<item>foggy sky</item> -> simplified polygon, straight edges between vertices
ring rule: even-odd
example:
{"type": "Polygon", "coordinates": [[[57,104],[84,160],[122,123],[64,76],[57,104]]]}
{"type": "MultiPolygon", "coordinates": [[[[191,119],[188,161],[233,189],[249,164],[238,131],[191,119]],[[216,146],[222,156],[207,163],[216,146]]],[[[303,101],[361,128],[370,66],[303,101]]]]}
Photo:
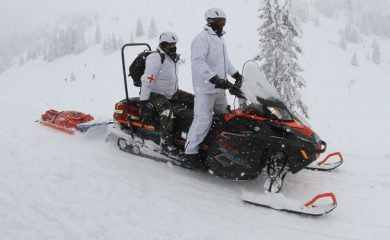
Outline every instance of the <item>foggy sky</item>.
{"type": "Polygon", "coordinates": [[[0,0],[0,36],[11,35],[17,33],[30,31],[38,26],[55,21],[61,16],[67,14],[77,11],[84,11],[88,9],[92,9],[95,3],[100,1],[82,0],[0,0]]]}
{"type": "MultiPolygon", "coordinates": [[[[16,33],[25,33],[34,29],[35,27],[43,25],[47,23],[55,22],[59,17],[77,12],[93,11],[97,9],[106,9],[107,7],[116,8],[130,7],[136,4],[141,4],[145,1],[139,0],[0,0],[0,38],[8,35],[12,35],[16,33]]],[[[368,3],[368,7],[372,4],[375,6],[381,3],[390,3],[390,0],[367,0],[363,3],[368,3]]],[[[292,0],[292,2],[297,1],[310,1],[308,0],[292,0]]],[[[331,0],[322,0],[330,3],[333,1],[331,0]]],[[[264,0],[259,0],[257,1],[261,2],[264,0]]],[[[339,0],[332,0],[334,1],[341,1],[339,0]]],[[[350,0],[353,2],[357,0],[350,0]]]]}

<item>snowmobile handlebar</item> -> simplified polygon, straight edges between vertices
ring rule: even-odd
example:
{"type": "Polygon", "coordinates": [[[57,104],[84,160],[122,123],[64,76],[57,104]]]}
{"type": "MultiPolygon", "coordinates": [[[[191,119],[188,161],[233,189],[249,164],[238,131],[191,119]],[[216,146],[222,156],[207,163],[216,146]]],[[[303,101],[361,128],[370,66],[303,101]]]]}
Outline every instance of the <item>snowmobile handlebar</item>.
{"type": "Polygon", "coordinates": [[[229,83],[229,87],[228,89],[230,94],[237,97],[242,99],[246,99],[245,95],[243,93],[239,87],[234,84],[230,82],[229,83]]]}

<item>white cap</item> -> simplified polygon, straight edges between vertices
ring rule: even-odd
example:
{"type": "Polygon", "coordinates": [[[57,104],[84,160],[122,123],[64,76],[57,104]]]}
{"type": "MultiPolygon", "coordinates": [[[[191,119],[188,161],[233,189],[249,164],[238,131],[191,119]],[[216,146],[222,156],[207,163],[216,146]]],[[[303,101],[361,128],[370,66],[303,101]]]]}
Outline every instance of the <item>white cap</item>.
{"type": "Polygon", "coordinates": [[[226,16],[225,12],[218,8],[210,8],[212,9],[208,9],[205,13],[205,17],[207,21],[208,18],[225,18],[226,20],[226,16]]]}
{"type": "Polygon", "coordinates": [[[178,42],[179,39],[178,38],[176,34],[172,32],[167,31],[162,33],[161,32],[159,39],[159,43],[166,42],[170,43],[174,43],[178,42]]]}

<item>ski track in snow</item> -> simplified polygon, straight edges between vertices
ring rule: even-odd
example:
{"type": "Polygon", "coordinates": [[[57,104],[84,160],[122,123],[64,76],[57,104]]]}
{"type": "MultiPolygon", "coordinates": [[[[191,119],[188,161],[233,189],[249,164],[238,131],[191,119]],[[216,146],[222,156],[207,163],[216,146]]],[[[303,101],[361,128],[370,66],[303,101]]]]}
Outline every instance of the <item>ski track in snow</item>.
{"type": "MultiPolygon", "coordinates": [[[[100,46],[94,46],[79,55],[66,56],[49,63],[38,60],[26,63],[23,67],[14,66],[0,75],[0,239],[15,240],[74,239],[165,239],[169,240],[190,239],[299,239],[303,240],[322,239],[351,239],[356,240],[379,239],[390,239],[390,224],[388,220],[390,191],[389,156],[387,138],[389,117],[387,96],[389,68],[375,66],[361,60],[361,68],[357,69],[349,67],[350,56],[326,39],[316,42],[323,37],[322,29],[326,29],[333,42],[337,42],[339,29],[336,22],[322,20],[321,28],[317,29],[308,24],[304,26],[304,38],[300,41],[305,54],[302,64],[305,70],[303,76],[308,82],[308,88],[303,94],[310,108],[312,126],[328,143],[329,151],[339,150],[344,153],[345,163],[333,172],[303,171],[295,175],[287,175],[283,194],[305,201],[322,192],[335,192],[339,205],[334,211],[323,217],[306,217],[258,207],[240,202],[241,189],[262,191],[263,178],[248,182],[236,182],[220,179],[204,172],[194,172],[121,152],[113,142],[104,142],[105,134],[69,136],[34,122],[45,111],[51,108],[59,110],[76,110],[105,117],[112,116],[114,105],[124,94],[119,52],[108,55],[101,54],[100,46]],[[71,71],[75,72],[77,80],[73,82],[64,81],[71,71]],[[374,113],[375,122],[370,126],[366,126],[374,117],[366,112],[374,113]],[[372,87],[371,79],[375,80],[381,87],[372,87]],[[91,72],[96,73],[96,80],[91,79],[91,72]]],[[[241,38],[241,34],[232,31],[227,38],[231,58],[237,67],[254,54],[252,48],[257,47],[257,41],[241,38]]],[[[188,45],[195,32],[191,32],[183,38],[180,47],[188,62],[181,67],[181,83],[184,89],[191,90],[188,45]]],[[[232,13],[235,20],[248,9],[244,8],[232,13]]],[[[383,40],[383,53],[389,50],[389,40],[383,40]]],[[[255,39],[256,33],[243,29],[251,36],[255,39]]],[[[194,9],[207,9],[204,4],[194,9]]],[[[247,7],[256,6],[252,0],[247,7]]],[[[238,22],[231,27],[242,27],[238,22]]],[[[363,55],[368,51],[360,49],[363,55]]],[[[130,94],[136,94],[132,88],[130,94]]]]}

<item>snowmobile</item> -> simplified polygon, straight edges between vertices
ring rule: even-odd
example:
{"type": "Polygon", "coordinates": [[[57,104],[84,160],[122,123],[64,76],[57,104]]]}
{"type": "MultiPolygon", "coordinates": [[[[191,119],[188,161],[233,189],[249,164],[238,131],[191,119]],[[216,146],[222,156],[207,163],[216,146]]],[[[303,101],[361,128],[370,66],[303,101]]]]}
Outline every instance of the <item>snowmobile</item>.
{"type": "MultiPolygon", "coordinates": [[[[264,184],[266,192],[276,193],[280,191],[287,173],[295,174],[306,168],[317,170],[328,170],[338,167],[342,162],[342,154],[334,153],[322,161],[318,162],[319,155],[326,151],[327,145],[316,133],[291,113],[280,99],[275,89],[268,83],[255,62],[248,61],[243,68],[243,85],[240,90],[232,84],[228,91],[239,99],[240,105],[237,109],[231,110],[226,114],[214,116],[212,126],[207,136],[200,147],[200,154],[203,165],[203,169],[216,176],[232,180],[249,180],[257,178],[260,174],[265,173],[268,177],[264,184]],[[340,160],[327,166],[327,159],[338,155],[340,160]]],[[[151,47],[147,43],[125,44],[122,49],[122,61],[126,98],[115,105],[114,122],[108,137],[115,140],[120,150],[159,161],[167,162],[186,168],[193,168],[192,164],[187,162],[182,154],[175,156],[166,155],[161,152],[159,131],[160,127],[157,116],[147,124],[139,113],[140,106],[138,97],[129,98],[128,94],[126,68],[124,53],[125,48],[129,46],[146,46],[150,51],[151,47]]],[[[302,206],[277,207],[268,202],[246,194],[242,200],[253,204],[296,213],[312,215],[322,215],[331,211],[337,206],[336,198],[332,192],[317,196],[302,206]],[[320,207],[313,204],[320,198],[331,198],[333,202],[320,207]]],[[[174,135],[176,147],[184,151],[185,138],[193,119],[193,107],[185,103],[171,102],[176,114],[174,121],[174,135]]]]}

